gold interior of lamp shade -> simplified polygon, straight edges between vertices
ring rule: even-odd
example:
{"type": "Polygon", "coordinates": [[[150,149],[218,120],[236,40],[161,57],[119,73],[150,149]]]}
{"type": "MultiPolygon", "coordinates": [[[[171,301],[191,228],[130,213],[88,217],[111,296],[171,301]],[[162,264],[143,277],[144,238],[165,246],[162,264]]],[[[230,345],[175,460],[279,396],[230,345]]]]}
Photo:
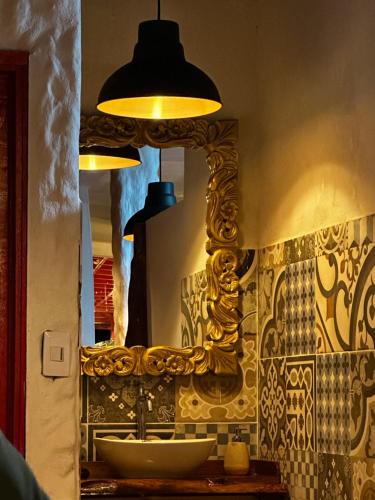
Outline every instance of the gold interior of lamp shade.
{"type": "Polygon", "coordinates": [[[123,236],[123,239],[127,241],[133,242],[134,240],[134,234],[131,234],[123,236]]]}
{"type": "Polygon", "coordinates": [[[187,118],[207,115],[216,112],[222,107],[222,103],[212,100],[200,98],[169,96],[148,96],[144,97],[121,98],[102,102],[97,105],[98,110],[108,114],[125,117],[145,119],[174,119],[187,118]]]}
{"type": "Polygon", "coordinates": [[[128,158],[121,158],[119,157],[90,154],[79,155],[79,169],[92,171],[113,169],[128,168],[137,166],[141,163],[139,160],[128,158]]]}

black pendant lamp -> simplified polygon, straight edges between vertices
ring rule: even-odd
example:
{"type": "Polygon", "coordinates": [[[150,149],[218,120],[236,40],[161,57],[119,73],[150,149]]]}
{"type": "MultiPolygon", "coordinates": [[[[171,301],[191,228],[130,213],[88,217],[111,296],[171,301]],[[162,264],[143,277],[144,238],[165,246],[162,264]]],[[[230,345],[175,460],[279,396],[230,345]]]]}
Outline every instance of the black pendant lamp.
{"type": "MultiPolygon", "coordinates": [[[[148,184],[148,192],[145,201],[144,208],[134,214],[128,221],[124,230],[124,239],[130,241],[134,241],[134,226],[139,223],[145,222],[152,217],[177,203],[174,193],[174,186],[172,182],[164,182],[160,181],[158,182],[153,182],[148,184]]],[[[161,179],[161,149],[159,152],[160,177],[161,179]]]]}
{"type": "Polygon", "coordinates": [[[89,147],[83,146],[79,148],[79,169],[82,170],[92,171],[113,169],[128,168],[140,165],[141,163],[140,157],[138,149],[137,149],[129,145],[128,146],[112,148],[101,146],[93,146],[89,147]]]}
{"type": "Polygon", "coordinates": [[[104,84],[99,94],[97,107],[100,111],[112,115],[145,119],[174,119],[201,116],[212,113],[220,109],[222,105],[219,93],[214,83],[202,70],[185,60],[183,47],[179,39],[179,26],[175,21],[160,20],[160,0],[158,0],[158,20],[147,21],[140,23],[138,33],[138,42],[135,47],[132,61],[123,66],[110,76],[104,84]]]}

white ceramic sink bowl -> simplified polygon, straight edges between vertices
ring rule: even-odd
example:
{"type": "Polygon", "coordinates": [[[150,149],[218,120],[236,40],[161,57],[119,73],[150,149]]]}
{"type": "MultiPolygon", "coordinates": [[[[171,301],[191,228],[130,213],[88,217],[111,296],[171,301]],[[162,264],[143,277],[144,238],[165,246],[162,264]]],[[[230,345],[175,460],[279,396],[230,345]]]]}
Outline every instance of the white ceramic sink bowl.
{"type": "Polygon", "coordinates": [[[187,475],[206,461],[210,454],[215,442],[213,438],[199,439],[155,440],[146,441],[136,440],[116,440],[109,438],[94,438],[94,443],[101,456],[109,464],[124,478],[171,478],[182,477],[187,475]]]}

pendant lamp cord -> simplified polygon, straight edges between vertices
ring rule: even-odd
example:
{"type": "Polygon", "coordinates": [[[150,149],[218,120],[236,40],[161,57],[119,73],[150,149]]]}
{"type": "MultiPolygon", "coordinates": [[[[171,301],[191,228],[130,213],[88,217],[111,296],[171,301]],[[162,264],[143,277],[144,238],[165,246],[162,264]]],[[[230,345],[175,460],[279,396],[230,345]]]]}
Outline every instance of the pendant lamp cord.
{"type": "Polygon", "coordinates": [[[161,148],[159,148],[159,182],[163,181],[162,180],[162,167],[161,152],[161,148]]]}
{"type": "Polygon", "coordinates": [[[160,0],[158,0],[157,5],[157,20],[160,20],[160,0]]]}

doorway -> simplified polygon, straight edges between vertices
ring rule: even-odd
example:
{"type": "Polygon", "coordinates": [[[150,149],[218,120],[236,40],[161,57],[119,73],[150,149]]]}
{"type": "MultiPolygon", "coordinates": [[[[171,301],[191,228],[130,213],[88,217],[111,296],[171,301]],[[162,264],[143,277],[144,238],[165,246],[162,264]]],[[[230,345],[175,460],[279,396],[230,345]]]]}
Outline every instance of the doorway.
{"type": "Polygon", "coordinates": [[[21,453],[25,454],[25,395],[26,373],[26,292],[27,276],[26,272],[27,254],[27,175],[28,99],[28,53],[16,51],[0,51],[0,428],[21,453]]]}

